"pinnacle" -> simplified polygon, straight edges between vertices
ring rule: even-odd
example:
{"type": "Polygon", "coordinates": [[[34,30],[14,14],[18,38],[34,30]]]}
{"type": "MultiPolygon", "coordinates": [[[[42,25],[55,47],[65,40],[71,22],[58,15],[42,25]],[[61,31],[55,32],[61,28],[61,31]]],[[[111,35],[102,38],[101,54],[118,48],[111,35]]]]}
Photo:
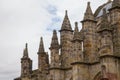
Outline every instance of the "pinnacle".
{"type": "Polygon", "coordinates": [[[72,31],[72,29],[69,19],[67,9],[65,12],[65,16],[63,21],[62,26],[60,31],[67,30],[68,31],[72,31]]]}
{"type": "Polygon", "coordinates": [[[78,23],[76,21],[75,24],[74,35],[73,40],[79,40],[79,34],[78,23]]]}
{"type": "Polygon", "coordinates": [[[57,34],[56,30],[53,30],[53,35],[57,34]]]}
{"type": "Polygon", "coordinates": [[[87,5],[86,13],[88,13],[93,14],[91,9],[90,2],[88,2],[87,5]]]}
{"type": "Polygon", "coordinates": [[[37,52],[41,53],[44,53],[44,49],[43,38],[41,36],[40,40],[39,51],[37,52]]]}
{"type": "Polygon", "coordinates": [[[23,58],[28,58],[28,46],[27,48],[28,44],[26,42],[25,48],[23,54],[23,58]]]}
{"type": "Polygon", "coordinates": [[[26,43],[26,49],[28,47],[28,43],[26,43]]]}
{"type": "Polygon", "coordinates": [[[75,28],[74,32],[79,32],[78,27],[78,22],[75,22],[75,28]]]}
{"type": "Polygon", "coordinates": [[[58,50],[59,46],[58,39],[56,30],[53,30],[53,34],[51,43],[51,47],[49,48],[55,48],[53,49],[57,48],[58,50]]]}
{"type": "Polygon", "coordinates": [[[65,12],[65,16],[68,16],[68,13],[66,9],[65,12]]]}
{"type": "Polygon", "coordinates": [[[85,13],[84,16],[84,20],[94,20],[94,16],[92,10],[91,9],[90,2],[87,3],[87,8],[85,13]]]}

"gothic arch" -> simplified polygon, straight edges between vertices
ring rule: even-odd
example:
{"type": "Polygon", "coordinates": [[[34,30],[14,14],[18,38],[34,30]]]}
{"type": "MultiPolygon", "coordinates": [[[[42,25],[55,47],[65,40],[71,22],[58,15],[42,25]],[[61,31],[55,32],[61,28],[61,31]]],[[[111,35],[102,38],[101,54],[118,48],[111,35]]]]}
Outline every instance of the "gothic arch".
{"type": "Polygon", "coordinates": [[[93,80],[101,80],[101,72],[98,72],[95,76],[93,80]]]}

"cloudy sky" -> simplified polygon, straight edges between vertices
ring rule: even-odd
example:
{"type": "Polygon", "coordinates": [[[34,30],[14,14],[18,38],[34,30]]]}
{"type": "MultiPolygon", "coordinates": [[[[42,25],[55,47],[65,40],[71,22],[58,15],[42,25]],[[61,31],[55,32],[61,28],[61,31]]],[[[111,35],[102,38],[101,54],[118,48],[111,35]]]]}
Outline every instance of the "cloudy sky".
{"type": "MultiPolygon", "coordinates": [[[[30,58],[33,60],[33,69],[36,69],[37,67],[37,54],[39,43],[40,37],[43,36],[46,51],[50,52],[49,51],[49,45],[51,41],[51,38],[53,29],[59,30],[61,26],[65,11],[66,10],[68,10],[69,17],[73,28],[74,28],[74,23],[75,21],[80,22],[81,21],[83,17],[83,13],[85,12],[87,2],[90,1],[92,7],[93,13],[97,7],[102,4],[108,1],[109,0],[0,0],[0,44],[0,80],[13,80],[13,78],[20,76],[20,58],[21,58],[23,54],[23,50],[26,42],[28,43],[29,53],[30,58]]],[[[81,24],[79,22],[79,29],[81,26],[81,24]]]]}

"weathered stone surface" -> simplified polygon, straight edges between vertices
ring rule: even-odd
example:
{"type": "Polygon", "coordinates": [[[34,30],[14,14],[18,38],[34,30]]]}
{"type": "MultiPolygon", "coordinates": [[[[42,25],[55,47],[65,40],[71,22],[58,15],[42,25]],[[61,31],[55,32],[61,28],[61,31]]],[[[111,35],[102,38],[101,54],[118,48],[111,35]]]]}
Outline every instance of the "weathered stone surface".
{"type": "Polygon", "coordinates": [[[51,43],[49,50],[50,48],[50,61],[49,58],[49,54],[45,52],[43,43],[43,39],[41,37],[40,46],[38,52],[38,69],[34,70],[32,70],[32,60],[29,58],[27,44],[24,52],[23,56],[21,59],[21,75],[20,77],[15,79],[16,80],[120,80],[120,6],[117,4],[120,4],[120,0],[112,0],[114,1],[108,0],[108,2],[99,7],[96,11],[95,16],[92,12],[92,10],[90,6],[90,2],[89,1],[87,7],[82,24],[82,28],[79,32],[78,23],[75,23],[75,29],[73,32],[70,22],[67,12],[67,10],[62,24],[62,26],[60,32],[60,45],[57,37],[57,33],[54,29],[51,43]],[[102,9],[112,3],[111,8],[109,11],[104,11],[109,9],[102,9]],[[98,16],[96,15],[100,14],[101,10],[103,10],[102,16],[98,16]]]}

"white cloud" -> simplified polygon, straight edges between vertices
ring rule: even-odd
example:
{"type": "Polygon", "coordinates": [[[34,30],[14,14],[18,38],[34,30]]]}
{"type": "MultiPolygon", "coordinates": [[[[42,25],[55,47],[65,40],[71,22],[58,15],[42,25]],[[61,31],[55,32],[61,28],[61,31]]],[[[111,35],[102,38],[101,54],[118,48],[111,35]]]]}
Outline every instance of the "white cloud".
{"type": "Polygon", "coordinates": [[[85,12],[86,4],[87,1],[90,1],[93,9],[95,10],[97,7],[107,1],[101,0],[57,0],[0,0],[0,44],[0,64],[1,62],[0,69],[1,69],[0,74],[0,80],[11,80],[14,78],[19,76],[20,74],[20,59],[22,56],[24,45],[27,41],[29,45],[29,54],[32,59],[33,59],[34,65],[34,69],[37,68],[37,54],[39,43],[40,37],[44,35],[44,39],[46,51],[48,51],[49,45],[51,41],[52,32],[51,30],[55,28],[55,29],[59,30],[61,26],[63,17],[64,17],[64,11],[67,10],[68,10],[69,15],[71,23],[73,26],[74,28],[74,22],[77,21],[81,21],[83,17],[83,13],[85,12]]]}

